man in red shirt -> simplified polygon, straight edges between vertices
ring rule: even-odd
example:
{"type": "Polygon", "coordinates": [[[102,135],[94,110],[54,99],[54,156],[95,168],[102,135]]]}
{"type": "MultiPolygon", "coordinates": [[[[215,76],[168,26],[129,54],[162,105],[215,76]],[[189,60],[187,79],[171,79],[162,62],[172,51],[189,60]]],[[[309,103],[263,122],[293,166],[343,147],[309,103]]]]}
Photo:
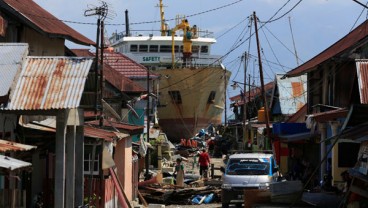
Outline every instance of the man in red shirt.
{"type": "Polygon", "coordinates": [[[206,149],[203,149],[199,156],[199,160],[198,160],[200,167],[200,175],[205,178],[209,177],[208,176],[207,173],[208,175],[208,168],[210,163],[210,159],[209,155],[206,151],[206,149]]]}

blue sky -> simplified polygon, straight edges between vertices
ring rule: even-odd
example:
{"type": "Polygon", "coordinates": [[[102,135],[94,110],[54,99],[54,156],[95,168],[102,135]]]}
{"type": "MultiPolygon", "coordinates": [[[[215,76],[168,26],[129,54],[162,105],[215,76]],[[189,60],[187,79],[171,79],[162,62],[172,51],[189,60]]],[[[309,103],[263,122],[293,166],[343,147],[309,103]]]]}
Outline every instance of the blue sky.
{"type": "MultiPolygon", "coordinates": [[[[263,50],[262,58],[269,61],[263,61],[265,83],[273,80],[275,73],[284,73],[297,66],[293,44],[289,21],[290,20],[295,42],[295,47],[301,64],[315,56],[351,31],[352,27],[356,27],[367,18],[367,10],[352,0],[302,0],[292,11],[279,20],[266,24],[259,32],[261,46],[263,50]]],[[[301,0],[168,0],[164,0],[166,19],[171,19],[178,15],[191,15],[201,13],[201,15],[195,15],[188,18],[191,25],[195,24],[201,28],[214,32],[214,37],[218,37],[217,42],[213,47],[213,53],[219,55],[227,54],[233,46],[243,42],[224,59],[224,64],[232,73],[230,80],[243,81],[243,72],[244,68],[241,64],[240,58],[244,52],[248,50],[249,41],[244,41],[249,37],[248,18],[255,11],[260,21],[259,26],[269,19],[286,3],[285,7],[279,11],[275,18],[282,16],[301,0]],[[225,7],[228,3],[233,5],[225,7]]],[[[106,31],[109,36],[114,32],[121,32],[125,30],[125,21],[124,12],[128,9],[130,23],[138,23],[159,20],[158,0],[107,0],[111,14],[115,14],[113,18],[106,21],[106,31]]],[[[100,5],[99,1],[91,0],[70,0],[34,0],[41,6],[60,19],[70,21],[75,21],[81,23],[66,23],[92,40],[96,40],[96,24],[79,24],[82,23],[96,23],[96,17],[84,17],[84,11],[92,5],[100,5]]],[[[249,62],[248,68],[255,83],[259,83],[258,67],[256,59],[252,58],[249,62]]],[[[159,30],[159,23],[152,24],[135,24],[131,26],[131,30],[159,30]]],[[[257,55],[255,41],[252,36],[250,44],[250,54],[257,55]]],[[[239,90],[233,90],[229,88],[228,93],[229,97],[239,94],[239,90]]],[[[174,22],[169,22],[170,27],[174,27],[174,22]]],[[[71,48],[82,47],[70,44],[71,48]]],[[[364,5],[367,1],[360,0],[364,5]]]]}

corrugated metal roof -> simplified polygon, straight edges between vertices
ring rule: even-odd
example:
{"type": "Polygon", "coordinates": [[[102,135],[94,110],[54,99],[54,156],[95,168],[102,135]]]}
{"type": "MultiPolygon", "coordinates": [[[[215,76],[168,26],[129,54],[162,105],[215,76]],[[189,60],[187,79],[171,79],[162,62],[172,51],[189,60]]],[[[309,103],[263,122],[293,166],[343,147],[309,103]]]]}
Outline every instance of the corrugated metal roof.
{"type": "Polygon", "coordinates": [[[103,139],[107,141],[112,141],[116,138],[120,138],[120,139],[128,137],[130,135],[117,132],[109,131],[104,129],[92,127],[92,126],[85,125],[84,128],[84,134],[85,136],[99,139],[103,139]]]}
{"type": "Polygon", "coordinates": [[[27,145],[18,143],[5,140],[0,140],[0,152],[4,152],[19,151],[27,151],[36,148],[36,146],[27,145]]]}
{"type": "MultiPolygon", "coordinates": [[[[130,136],[127,134],[121,133],[113,131],[109,131],[101,128],[97,128],[89,125],[87,124],[88,125],[84,125],[84,136],[93,138],[102,139],[108,141],[112,141],[116,138],[124,138],[130,136]]],[[[20,125],[26,128],[36,129],[38,130],[52,132],[56,132],[56,120],[53,118],[48,118],[48,119],[41,121],[36,122],[36,121],[29,123],[24,123],[21,119],[20,121],[20,125]]]]}
{"type": "Polygon", "coordinates": [[[27,162],[15,159],[7,156],[1,155],[0,156],[0,168],[4,168],[12,171],[13,170],[30,166],[33,164],[27,162]]]}
{"type": "MultiPolygon", "coordinates": [[[[132,135],[135,131],[143,131],[145,127],[143,126],[134,125],[123,123],[111,121],[108,121],[104,120],[103,125],[103,126],[108,127],[112,127],[123,130],[130,132],[131,132],[132,135]]],[[[95,121],[89,121],[85,123],[93,126],[97,126],[99,125],[99,121],[97,120],[93,120],[95,121]]]]}
{"type": "Polygon", "coordinates": [[[24,22],[28,23],[32,28],[36,27],[44,32],[55,36],[56,37],[62,37],[69,40],[79,44],[88,45],[95,45],[95,43],[89,39],[73,29],[61,21],[41,7],[36,3],[32,0],[19,1],[17,0],[4,0],[0,2],[0,7],[5,10],[20,18],[24,22]]]}
{"type": "Polygon", "coordinates": [[[320,64],[331,58],[340,54],[352,47],[358,45],[359,42],[365,39],[368,35],[368,20],[364,22],[355,29],[353,30],[344,37],[316,56],[298,67],[290,71],[285,75],[290,76],[297,76],[314,70],[320,64]]]}
{"type": "Polygon", "coordinates": [[[281,114],[286,115],[290,115],[295,113],[304,106],[307,102],[307,77],[308,76],[304,75],[298,77],[294,77],[281,79],[284,75],[276,75],[277,84],[277,88],[279,93],[278,98],[278,102],[279,100],[281,110],[281,114]]]}
{"type": "Polygon", "coordinates": [[[21,64],[24,58],[27,56],[28,52],[28,44],[24,43],[0,43],[0,75],[1,79],[0,86],[0,97],[3,96],[7,95],[9,91],[15,77],[18,72],[21,68],[21,64]]]}
{"type": "MultiPolygon", "coordinates": [[[[249,96],[249,92],[248,90],[245,94],[247,102],[250,100],[253,100],[255,97],[260,96],[261,96],[261,87],[257,87],[259,88],[251,89],[250,94],[250,98],[249,96]]],[[[243,105],[242,96],[241,94],[228,98],[232,101],[237,101],[238,105],[243,105]]],[[[264,85],[264,89],[266,93],[271,90],[272,90],[274,86],[274,82],[273,81],[264,85]]]]}
{"type": "Polygon", "coordinates": [[[15,88],[11,90],[12,92],[8,104],[5,108],[5,110],[39,110],[62,109],[77,108],[79,105],[87,76],[93,61],[92,58],[51,57],[28,57],[24,63],[18,80],[16,80],[15,88]]]}
{"type": "Polygon", "coordinates": [[[360,100],[361,104],[368,104],[368,60],[356,60],[356,64],[358,80],[359,90],[360,96],[360,100]]]}

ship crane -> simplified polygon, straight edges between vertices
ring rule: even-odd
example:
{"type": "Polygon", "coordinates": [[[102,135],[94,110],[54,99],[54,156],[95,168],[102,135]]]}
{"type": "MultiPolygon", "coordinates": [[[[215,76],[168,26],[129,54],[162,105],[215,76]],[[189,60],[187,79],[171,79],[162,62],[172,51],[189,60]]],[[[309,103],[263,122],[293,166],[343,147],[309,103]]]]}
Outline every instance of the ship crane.
{"type": "Polygon", "coordinates": [[[190,60],[192,53],[192,39],[198,38],[197,35],[197,26],[195,25],[191,28],[187,19],[182,19],[180,24],[176,25],[171,31],[172,41],[172,66],[174,69],[175,61],[175,43],[174,39],[176,31],[178,30],[182,30],[183,32],[183,61],[185,65],[189,59],[190,60]]]}

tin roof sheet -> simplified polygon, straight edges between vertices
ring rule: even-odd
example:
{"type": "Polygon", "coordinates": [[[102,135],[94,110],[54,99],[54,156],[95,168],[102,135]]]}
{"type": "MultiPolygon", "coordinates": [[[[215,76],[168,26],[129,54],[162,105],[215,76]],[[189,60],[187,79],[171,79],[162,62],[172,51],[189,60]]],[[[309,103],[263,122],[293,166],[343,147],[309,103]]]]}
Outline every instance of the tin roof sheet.
{"type": "MultiPolygon", "coordinates": [[[[258,87],[254,89],[251,89],[250,94],[250,98],[249,96],[249,92],[248,90],[245,94],[247,102],[249,102],[249,100],[253,100],[255,97],[260,96],[261,96],[261,87],[258,87]]],[[[244,104],[243,103],[242,99],[242,95],[240,94],[229,98],[231,101],[241,101],[237,103],[240,105],[244,104]]],[[[264,85],[264,89],[266,93],[273,89],[274,87],[274,83],[273,81],[264,85]]]]}
{"type": "Polygon", "coordinates": [[[290,71],[285,75],[290,76],[297,76],[306,73],[315,69],[320,64],[335,56],[336,56],[342,53],[348,49],[352,47],[357,45],[360,41],[364,40],[368,35],[368,20],[364,22],[345,36],[319,54],[314,57],[308,61],[296,68],[290,71]]]}
{"type": "Polygon", "coordinates": [[[359,89],[360,99],[361,104],[368,104],[368,59],[366,60],[356,60],[356,64],[358,80],[359,89]]]}
{"type": "MultiPolygon", "coordinates": [[[[114,131],[111,131],[96,127],[87,124],[85,125],[84,126],[84,136],[93,138],[102,139],[108,141],[112,141],[116,138],[124,138],[130,136],[127,134],[125,134],[114,131]]],[[[55,118],[48,118],[42,121],[35,121],[28,123],[24,123],[21,119],[20,121],[20,125],[27,128],[35,129],[43,131],[54,132],[56,132],[56,122],[55,118]]]]}
{"type": "Polygon", "coordinates": [[[278,98],[278,102],[279,100],[281,110],[281,114],[286,115],[290,115],[295,113],[304,106],[307,102],[307,76],[305,75],[300,76],[281,79],[284,75],[276,75],[277,84],[277,88],[279,93],[278,98]]]}
{"type": "Polygon", "coordinates": [[[33,164],[27,162],[12,158],[7,156],[1,155],[0,156],[0,168],[2,168],[7,169],[12,171],[13,170],[30,166],[33,164]]]}
{"type": "Polygon", "coordinates": [[[95,43],[89,39],[73,29],[41,7],[36,3],[32,0],[18,1],[20,0],[4,0],[0,2],[0,7],[8,12],[9,12],[21,19],[24,22],[34,28],[35,27],[46,33],[53,35],[56,37],[62,37],[69,40],[79,44],[88,45],[95,45],[95,43]]]}
{"type": "Polygon", "coordinates": [[[27,145],[18,143],[5,140],[0,140],[0,152],[4,152],[19,151],[27,151],[36,148],[36,146],[27,145]]]}
{"type": "Polygon", "coordinates": [[[51,57],[27,57],[21,70],[19,78],[16,82],[15,86],[12,90],[8,104],[5,108],[5,110],[39,110],[62,109],[78,108],[80,102],[86,79],[92,63],[92,58],[51,57]]]}
{"type": "Polygon", "coordinates": [[[28,53],[28,44],[24,43],[0,43],[0,75],[1,79],[0,86],[0,97],[3,96],[7,95],[9,91],[15,77],[18,72],[20,71],[21,67],[21,63],[28,53]]]}

